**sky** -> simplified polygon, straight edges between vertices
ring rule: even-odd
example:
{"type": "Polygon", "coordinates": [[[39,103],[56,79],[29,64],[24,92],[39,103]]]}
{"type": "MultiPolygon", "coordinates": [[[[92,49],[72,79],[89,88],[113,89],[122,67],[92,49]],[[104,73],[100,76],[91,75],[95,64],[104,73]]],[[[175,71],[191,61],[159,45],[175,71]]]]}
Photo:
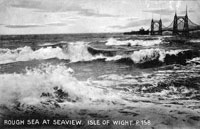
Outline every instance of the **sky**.
{"type": "Polygon", "coordinates": [[[174,14],[176,10],[178,15],[185,15],[186,6],[187,4],[189,18],[195,23],[200,25],[200,1],[198,0],[0,0],[0,34],[44,34],[67,33],[97,33],[118,32],[122,32],[134,30],[137,30],[142,27],[146,29],[150,29],[150,22],[152,18],[157,19],[162,18],[163,24],[167,27],[173,20],[174,14]]]}

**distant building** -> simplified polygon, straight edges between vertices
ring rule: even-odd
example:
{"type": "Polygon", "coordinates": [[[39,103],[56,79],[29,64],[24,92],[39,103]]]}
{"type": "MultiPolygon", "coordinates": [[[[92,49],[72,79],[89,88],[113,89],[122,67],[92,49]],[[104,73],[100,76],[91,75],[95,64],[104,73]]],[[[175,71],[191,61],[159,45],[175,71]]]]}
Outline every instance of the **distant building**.
{"type": "Polygon", "coordinates": [[[125,35],[148,35],[149,34],[149,30],[145,30],[142,26],[139,31],[134,31],[128,32],[124,32],[125,35]]]}

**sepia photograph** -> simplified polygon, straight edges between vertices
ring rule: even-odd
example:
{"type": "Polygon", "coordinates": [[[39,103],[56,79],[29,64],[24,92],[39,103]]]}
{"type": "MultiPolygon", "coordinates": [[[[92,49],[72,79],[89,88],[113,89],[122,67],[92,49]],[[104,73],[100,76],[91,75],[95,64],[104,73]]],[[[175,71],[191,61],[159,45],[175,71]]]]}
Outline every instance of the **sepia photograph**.
{"type": "Polygon", "coordinates": [[[0,129],[200,129],[200,0],[0,0],[0,129]]]}

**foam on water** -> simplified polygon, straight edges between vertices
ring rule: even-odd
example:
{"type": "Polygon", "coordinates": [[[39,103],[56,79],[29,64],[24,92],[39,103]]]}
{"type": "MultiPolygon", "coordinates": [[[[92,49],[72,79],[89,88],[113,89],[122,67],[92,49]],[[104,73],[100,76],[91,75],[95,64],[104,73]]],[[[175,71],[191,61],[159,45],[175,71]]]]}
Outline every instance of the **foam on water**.
{"type": "Polygon", "coordinates": [[[103,58],[105,58],[101,55],[94,56],[89,53],[87,48],[87,46],[88,48],[87,43],[83,42],[76,42],[74,43],[69,43],[67,48],[66,49],[66,53],[68,60],[69,58],[71,62],[87,61],[98,59],[103,58]]]}
{"type": "MultiPolygon", "coordinates": [[[[28,113],[32,112],[34,113],[38,111],[42,112],[41,116],[48,111],[52,115],[61,115],[78,118],[89,119],[101,118],[106,119],[122,119],[133,118],[137,119],[146,118],[154,120],[151,126],[164,123],[168,117],[170,111],[178,112],[170,115],[170,119],[172,116],[178,118],[174,123],[179,122],[180,114],[179,112],[184,112],[183,118],[189,121],[191,115],[196,116],[198,109],[193,109],[189,106],[199,106],[199,104],[194,105],[200,93],[197,87],[190,87],[196,84],[188,79],[192,78],[199,78],[199,66],[194,65],[193,69],[189,66],[181,66],[177,69],[167,70],[159,70],[152,73],[143,73],[137,76],[120,74],[109,74],[101,76],[96,80],[91,79],[85,82],[77,80],[73,75],[73,70],[65,66],[61,65],[54,66],[50,65],[43,65],[38,68],[28,70],[24,73],[0,74],[0,107],[6,107],[12,111],[20,114],[24,114],[30,117],[28,113]],[[189,103],[182,99],[190,99],[189,103]],[[170,108],[165,106],[170,104],[170,108]],[[177,102],[173,100],[177,98],[177,102]],[[189,72],[195,72],[192,74],[189,72]]],[[[173,51],[168,53],[174,53],[173,51]]]]}
{"type": "Polygon", "coordinates": [[[9,63],[21,61],[40,60],[54,58],[62,59],[66,60],[70,60],[70,62],[90,61],[100,59],[104,59],[107,61],[114,61],[126,58],[130,58],[134,63],[143,63],[154,60],[157,60],[163,63],[166,56],[167,55],[176,55],[184,51],[188,51],[187,49],[179,50],[181,49],[176,50],[172,50],[168,51],[163,49],[157,48],[141,49],[137,51],[133,51],[131,55],[131,53],[127,54],[117,54],[113,57],[109,57],[103,54],[103,49],[101,54],[101,52],[97,55],[92,55],[88,50],[88,43],[84,42],[71,42],[67,44],[66,44],[62,47],[54,47],[50,46],[46,47],[42,47],[34,51],[30,47],[24,46],[26,47],[18,48],[13,50],[7,49],[0,49],[0,64],[4,64],[9,63]]]}
{"type": "Polygon", "coordinates": [[[162,56],[162,51],[164,50],[156,49],[146,49],[142,50],[136,51],[131,55],[131,59],[136,63],[142,63],[148,61],[154,60],[160,57],[161,54],[162,56]]]}
{"type": "Polygon", "coordinates": [[[45,48],[41,48],[35,51],[30,48],[32,47],[27,47],[26,45],[25,47],[19,48],[13,50],[7,49],[0,49],[0,64],[10,63],[12,62],[25,61],[34,60],[45,59],[54,58],[63,59],[67,59],[65,54],[62,49],[58,47],[54,48],[50,47],[45,48]]]}
{"type": "Polygon", "coordinates": [[[192,59],[187,61],[187,63],[198,63],[199,65],[200,61],[200,57],[196,57],[192,59]]]}
{"type": "Polygon", "coordinates": [[[100,55],[96,56],[92,56],[87,50],[87,44],[83,42],[77,42],[73,43],[69,43],[66,47],[62,48],[60,47],[56,47],[54,48],[50,46],[48,47],[41,47],[40,49],[36,50],[35,51],[31,49],[31,47],[26,46],[21,48],[13,49],[15,50],[5,49],[0,49],[0,64],[12,63],[13,62],[24,61],[37,60],[54,58],[63,59],[68,59],[72,62],[82,61],[86,61],[93,60],[97,58],[102,58],[102,56],[100,55]]]}
{"type": "Polygon", "coordinates": [[[110,46],[115,45],[124,45],[139,46],[149,46],[158,45],[163,43],[161,39],[161,38],[156,39],[158,40],[128,40],[122,41],[112,38],[111,38],[107,40],[106,45],[110,46]]]}
{"type": "Polygon", "coordinates": [[[189,99],[187,98],[195,99],[199,99],[198,97],[200,93],[198,84],[200,75],[198,73],[200,69],[199,65],[193,65],[191,70],[191,63],[190,65],[184,66],[184,67],[180,65],[181,66],[172,65],[172,70],[161,70],[155,71],[152,73],[143,73],[139,75],[135,76],[131,75],[124,75],[114,74],[104,75],[99,77],[100,81],[96,81],[95,83],[98,83],[106,87],[111,87],[115,89],[117,89],[122,93],[121,96],[122,98],[125,94],[131,98],[132,98],[133,94],[136,95],[141,95],[145,96],[144,98],[151,100],[155,98],[169,99],[180,98],[189,99]]]}
{"type": "Polygon", "coordinates": [[[200,39],[193,39],[188,42],[195,43],[200,43],[200,39]]]}
{"type": "Polygon", "coordinates": [[[176,55],[185,51],[188,51],[188,49],[184,49],[180,50],[181,49],[176,50],[172,50],[168,51],[163,49],[155,48],[152,48],[148,49],[143,49],[136,51],[135,50],[132,54],[128,55],[117,55],[113,57],[106,57],[106,61],[114,61],[119,60],[125,58],[130,58],[133,62],[137,64],[138,63],[144,63],[150,61],[157,60],[161,62],[164,62],[165,60],[166,55],[173,55],[177,56],[176,55]]]}
{"type": "Polygon", "coordinates": [[[43,102],[47,102],[48,100],[52,100],[58,103],[64,103],[73,106],[80,104],[87,106],[90,103],[97,101],[113,101],[117,98],[116,95],[110,93],[104,89],[96,88],[92,85],[88,84],[88,82],[83,82],[79,81],[72,75],[73,71],[72,69],[65,66],[60,65],[56,66],[48,65],[44,65],[37,68],[31,70],[27,70],[26,73],[16,74],[15,73],[9,74],[0,74],[0,81],[1,79],[0,88],[0,105],[7,105],[8,107],[19,103],[29,105],[37,105],[43,102]]]}
{"type": "Polygon", "coordinates": [[[165,57],[167,56],[165,55],[176,55],[182,52],[187,51],[188,51],[188,49],[184,49],[180,50],[181,49],[176,50],[172,50],[168,51],[162,49],[156,48],[157,49],[152,48],[150,49],[145,49],[137,51],[136,51],[131,55],[131,59],[136,63],[142,63],[148,61],[154,60],[157,59],[162,62],[164,62],[165,57]]]}

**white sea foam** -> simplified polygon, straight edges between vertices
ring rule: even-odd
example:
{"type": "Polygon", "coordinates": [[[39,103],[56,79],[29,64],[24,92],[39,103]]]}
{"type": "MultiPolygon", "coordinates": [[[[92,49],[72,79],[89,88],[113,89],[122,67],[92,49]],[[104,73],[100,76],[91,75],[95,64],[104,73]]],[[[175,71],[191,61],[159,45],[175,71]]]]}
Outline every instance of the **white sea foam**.
{"type": "Polygon", "coordinates": [[[172,55],[176,55],[181,52],[188,51],[190,49],[186,49],[182,50],[184,49],[180,50],[182,49],[176,49],[178,50],[174,50],[166,51],[166,54],[172,55]]]}
{"type": "Polygon", "coordinates": [[[113,57],[106,57],[106,61],[114,61],[119,60],[128,56],[124,55],[117,55],[113,57]]]}
{"type": "Polygon", "coordinates": [[[182,52],[190,50],[188,49],[184,49],[170,50],[168,51],[163,49],[157,48],[151,48],[149,49],[142,49],[138,51],[134,51],[132,54],[127,55],[123,54],[125,55],[118,55],[111,57],[107,57],[100,55],[102,56],[96,56],[96,58],[93,57],[93,59],[104,58],[107,60],[105,61],[116,61],[124,58],[128,58],[132,59],[134,63],[143,63],[149,61],[156,60],[156,59],[162,62],[164,62],[164,60],[167,54],[168,55],[176,55],[182,52]]]}
{"type": "Polygon", "coordinates": [[[196,57],[192,59],[187,61],[187,63],[200,63],[200,57],[196,57]]]}
{"type": "Polygon", "coordinates": [[[200,39],[193,39],[188,42],[195,43],[200,43],[200,39]]]}
{"type": "Polygon", "coordinates": [[[94,101],[102,100],[106,101],[113,100],[115,99],[114,95],[107,93],[109,92],[104,92],[104,90],[99,88],[95,88],[93,85],[91,87],[88,83],[79,81],[74,77],[71,74],[72,69],[65,66],[60,65],[56,66],[48,65],[46,65],[39,68],[36,68],[32,70],[27,70],[26,73],[16,74],[15,73],[9,74],[0,74],[0,81],[1,79],[0,88],[0,104],[9,105],[15,104],[19,102],[22,103],[30,105],[36,105],[41,102],[47,100],[56,98],[55,92],[55,88],[60,89],[65,93],[68,94],[67,99],[65,99],[66,103],[70,103],[73,104],[81,102],[82,104],[94,101]],[[43,93],[47,93],[51,96],[41,97],[43,93]],[[74,102],[70,102],[69,99],[76,101],[74,102]]]}
{"type": "Polygon", "coordinates": [[[71,62],[85,61],[96,60],[94,59],[106,58],[101,55],[94,56],[89,53],[87,49],[88,45],[87,47],[87,43],[83,42],[77,42],[73,43],[69,43],[66,51],[67,58],[70,59],[71,62]]]}
{"type": "MultiPolygon", "coordinates": [[[[130,55],[130,58],[136,63],[143,63],[149,61],[151,61],[157,59],[162,62],[164,62],[164,60],[167,54],[168,55],[176,55],[181,52],[186,51],[189,49],[179,50],[173,50],[167,51],[163,49],[156,48],[152,48],[150,49],[142,49],[138,51],[134,51],[133,54],[130,55]]],[[[114,59],[119,59],[119,57],[115,57],[117,58],[111,58],[114,59]]]]}
{"type": "Polygon", "coordinates": [[[58,47],[54,48],[50,47],[45,48],[41,48],[35,51],[31,49],[32,48],[25,46],[27,47],[18,48],[13,50],[7,49],[0,49],[0,64],[10,63],[13,62],[24,61],[44,59],[54,58],[63,59],[67,59],[65,54],[62,49],[58,47]]]}
{"type": "Polygon", "coordinates": [[[136,63],[142,63],[148,61],[150,61],[156,59],[160,57],[160,54],[161,56],[163,52],[164,54],[163,50],[157,49],[145,49],[137,51],[136,51],[131,55],[131,59],[136,63]]]}
{"type": "Polygon", "coordinates": [[[127,40],[123,41],[117,40],[113,38],[109,38],[111,39],[108,39],[106,45],[110,46],[113,45],[124,45],[139,46],[149,46],[158,45],[163,43],[161,39],[161,38],[156,39],[158,40],[127,40]]]}
{"type": "Polygon", "coordinates": [[[5,49],[0,49],[0,64],[12,63],[13,62],[24,61],[37,60],[54,58],[63,59],[68,59],[72,62],[83,61],[95,60],[94,59],[102,58],[104,57],[100,55],[96,56],[92,56],[88,51],[87,48],[87,44],[83,42],[77,42],[73,43],[70,43],[66,46],[64,48],[56,47],[54,48],[50,46],[48,47],[41,47],[40,49],[36,50],[35,51],[30,48],[32,47],[28,47],[26,46],[21,48],[13,49],[15,50],[5,49]]]}
{"type": "Polygon", "coordinates": [[[0,49],[0,64],[4,64],[14,62],[23,61],[38,60],[54,58],[63,59],[67,59],[71,61],[72,62],[86,61],[90,61],[98,59],[106,59],[106,61],[113,61],[118,60],[124,58],[130,58],[136,63],[142,63],[146,61],[150,61],[159,58],[160,61],[164,61],[164,59],[167,54],[170,55],[176,55],[181,52],[187,50],[172,50],[168,51],[161,49],[158,48],[142,49],[138,51],[134,51],[133,54],[125,55],[117,55],[113,57],[108,57],[104,56],[101,54],[97,55],[93,55],[88,52],[88,47],[87,43],[83,42],[71,42],[61,48],[60,47],[56,47],[54,48],[50,46],[48,47],[41,47],[40,49],[36,50],[35,51],[30,48],[32,47],[27,47],[18,48],[13,50],[7,49],[0,49]]]}

